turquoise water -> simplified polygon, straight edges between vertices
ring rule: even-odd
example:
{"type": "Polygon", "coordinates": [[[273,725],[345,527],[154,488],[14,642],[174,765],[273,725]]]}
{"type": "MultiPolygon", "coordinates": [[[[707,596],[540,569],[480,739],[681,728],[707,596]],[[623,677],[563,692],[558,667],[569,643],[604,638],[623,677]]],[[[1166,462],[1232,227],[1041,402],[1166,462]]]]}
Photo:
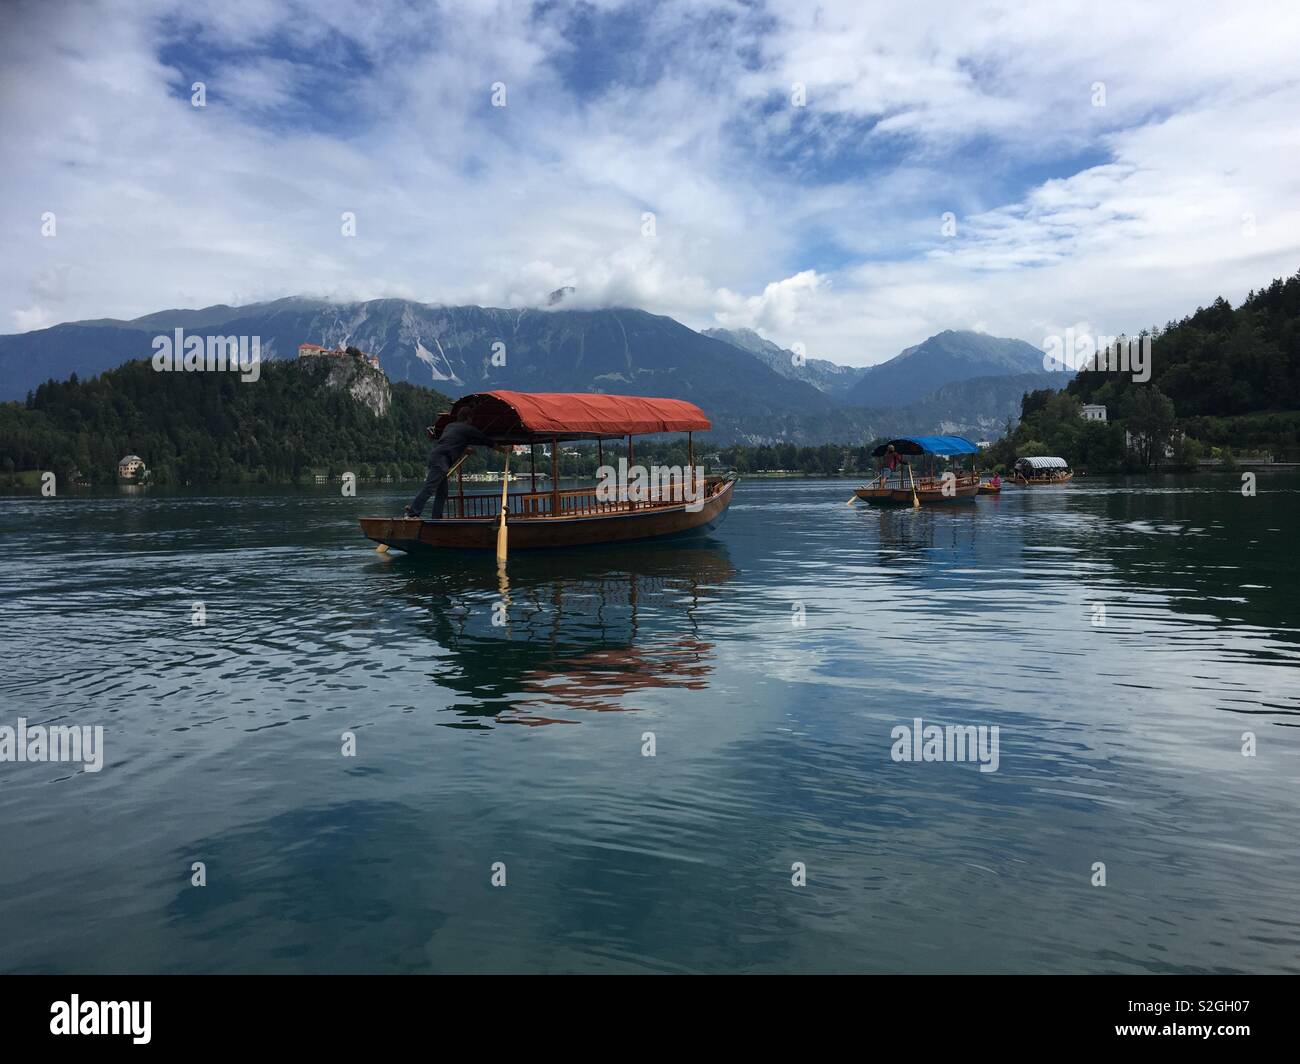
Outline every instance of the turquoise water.
{"type": "Polygon", "coordinates": [[[851,482],[743,480],[722,529],[698,544],[512,557],[504,589],[491,559],[378,557],[357,531],[357,515],[398,511],[410,491],[362,487],[360,500],[320,490],[0,498],[0,723],[102,725],[106,764],[94,774],[66,764],[0,763],[0,971],[322,972],[497,971],[1299,971],[1300,713],[1296,478],[1263,477],[1253,499],[1227,478],[1080,481],[1064,489],[1013,490],[957,509],[881,512],[845,504],[851,482]],[[922,722],[999,727],[999,766],[892,760],[893,728],[922,722]],[[193,862],[204,862],[207,886],[191,886],[193,862]],[[356,757],[342,757],[343,732],[355,735],[356,757]],[[1255,734],[1256,756],[1242,756],[1244,732],[1255,734]]]}

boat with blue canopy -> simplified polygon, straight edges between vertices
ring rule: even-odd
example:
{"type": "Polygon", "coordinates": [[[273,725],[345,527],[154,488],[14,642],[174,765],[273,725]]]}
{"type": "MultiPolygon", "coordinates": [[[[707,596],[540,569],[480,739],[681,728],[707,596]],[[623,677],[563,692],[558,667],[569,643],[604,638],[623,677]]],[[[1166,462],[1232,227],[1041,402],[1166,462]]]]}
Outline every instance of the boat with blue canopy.
{"type": "Polygon", "coordinates": [[[856,489],[854,497],[874,505],[919,507],[924,505],[972,502],[979,492],[980,479],[977,473],[959,467],[937,470],[935,458],[950,460],[978,453],[978,446],[964,437],[951,435],[898,437],[881,444],[871,453],[882,462],[880,475],[868,485],[856,489]],[[918,475],[913,467],[913,459],[926,459],[926,469],[918,475]]]}

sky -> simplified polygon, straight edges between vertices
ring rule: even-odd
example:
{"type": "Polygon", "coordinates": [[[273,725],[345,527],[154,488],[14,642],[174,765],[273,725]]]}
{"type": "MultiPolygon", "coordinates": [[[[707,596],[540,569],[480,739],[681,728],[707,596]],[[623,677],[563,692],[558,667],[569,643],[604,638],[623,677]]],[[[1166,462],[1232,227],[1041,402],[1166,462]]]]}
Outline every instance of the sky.
{"type": "Polygon", "coordinates": [[[1037,344],[1070,328],[1114,335],[1166,323],[1222,296],[1233,302],[1300,267],[1300,6],[1292,2],[886,2],[797,0],[535,3],[260,0],[93,2],[5,0],[0,18],[0,332],[22,332],[68,321],[303,295],[349,300],[395,296],[433,303],[536,307],[561,286],[575,289],[562,307],[634,306],[699,327],[751,328],[782,345],[853,366],[877,363],[943,329],[976,329],[1037,344]]]}

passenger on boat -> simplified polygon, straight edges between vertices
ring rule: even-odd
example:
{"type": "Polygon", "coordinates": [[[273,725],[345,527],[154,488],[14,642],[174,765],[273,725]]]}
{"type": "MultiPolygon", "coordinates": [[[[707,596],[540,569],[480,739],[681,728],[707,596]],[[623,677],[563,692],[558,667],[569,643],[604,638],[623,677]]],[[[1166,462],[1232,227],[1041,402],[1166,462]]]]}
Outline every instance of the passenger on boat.
{"type": "Polygon", "coordinates": [[[1000,488],[1002,482],[999,474],[995,472],[989,483],[992,488],[1000,488]]]}
{"type": "MultiPolygon", "coordinates": [[[[448,490],[448,478],[450,470],[472,445],[494,446],[493,440],[471,424],[471,410],[463,406],[456,419],[445,427],[440,438],[436,439],[429,456],[426,482],[411,504],[405,508],[405,517],[419,517],[432,494],[434,498],[432,518],[439,519],[443,516],[448,490]]],[[[432,437],[434,433],[431,428],[425,431],[432,437]]]]}

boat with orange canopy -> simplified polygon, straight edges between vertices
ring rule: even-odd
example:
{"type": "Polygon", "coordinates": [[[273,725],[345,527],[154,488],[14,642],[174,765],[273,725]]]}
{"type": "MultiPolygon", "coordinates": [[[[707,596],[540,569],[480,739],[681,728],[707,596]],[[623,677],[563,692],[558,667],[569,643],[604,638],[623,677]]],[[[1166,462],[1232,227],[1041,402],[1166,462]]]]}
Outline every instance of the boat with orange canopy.
{"type": "Polygon", "coordinates": [[[459,471],[443,518],[427,520],[419,517],[364,517],[359,520],[364,535],[382,546],[409,552],[442,549],[490,550],[497,546],[502,515],[512,550],[572,547],[705,534],[720,524],[731,501],[735,477],[704,476],[694,467],[693,432],[710,430],[712,424],[696,404],[675,399],[577,393],[533,393],[499,390],[465,395],[436,420],[436,435],[465,409],[470,410],[470,422],[496,442],[528,448],[532,478],[527,491],[467,493],[459,471]],[[634,469],[636,435],[687,432],[688,467],[652,467],[642,489],[610,491],[611,477],[591,487],[561,488],[558,464],[559,444],[566,441],[595,441],[599,466],[606,471],[602,446],[605,440],[626,440],[628,452],[623,471],[634,469]],[[536,480],[536,446],[550,445],[551,468],[548,488],[538,491],[536,480]]]}

